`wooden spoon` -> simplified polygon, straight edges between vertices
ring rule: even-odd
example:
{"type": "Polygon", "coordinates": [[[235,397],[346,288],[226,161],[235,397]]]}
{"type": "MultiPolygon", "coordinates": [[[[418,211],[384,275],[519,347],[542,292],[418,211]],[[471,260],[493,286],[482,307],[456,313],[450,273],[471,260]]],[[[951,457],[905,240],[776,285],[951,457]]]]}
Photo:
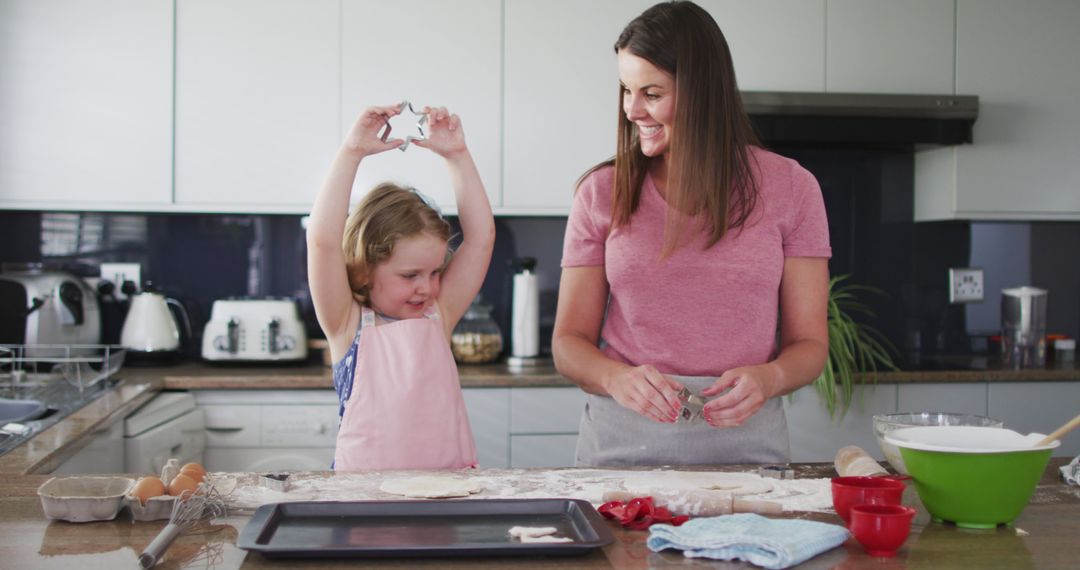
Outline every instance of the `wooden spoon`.
{"type": "Polygon", "coordinates": [[[1080,415],[1077,416],[1035,444],[1035,447],[1044,446],[1049,444],[1055,440],[1059,440],[1064,435],[1080,425],[1080,415]]]}

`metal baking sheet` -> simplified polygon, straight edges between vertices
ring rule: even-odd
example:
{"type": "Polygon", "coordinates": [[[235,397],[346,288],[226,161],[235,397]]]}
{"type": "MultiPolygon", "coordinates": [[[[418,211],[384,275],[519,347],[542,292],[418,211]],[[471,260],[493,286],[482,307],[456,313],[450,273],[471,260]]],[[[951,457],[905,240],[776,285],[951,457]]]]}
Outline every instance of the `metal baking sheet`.
{"type": "Polygon", "coordinates": [[[268,504],[259,507],[237,540],[237,546],[270,557],[308,558],[346,557],[351,558],[548,555],[583,555],[614,541],[606,522],[589,502],[574,499],[472,499],[458,500],[316,502],[292,502],[268,504]],[[551,526],[557,528],[556,536],[573,538],[569,543],[523,543],[507,533],[512,526],[551,526]]]}

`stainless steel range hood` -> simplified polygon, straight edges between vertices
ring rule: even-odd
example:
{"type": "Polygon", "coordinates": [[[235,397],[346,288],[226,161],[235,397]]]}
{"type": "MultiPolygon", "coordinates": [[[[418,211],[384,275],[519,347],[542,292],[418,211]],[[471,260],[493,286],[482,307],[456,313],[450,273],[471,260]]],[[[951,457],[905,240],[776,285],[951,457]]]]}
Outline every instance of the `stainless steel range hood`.
{"type": "Polygon", "coordinates": [[[978,97],[969,95],[904,95],[882,94],[770,92],[742,91],[744,105],[765,144],[769,146],[886,146],[951,145],[971,143],[973,126],[978,114],[978,97]]]}

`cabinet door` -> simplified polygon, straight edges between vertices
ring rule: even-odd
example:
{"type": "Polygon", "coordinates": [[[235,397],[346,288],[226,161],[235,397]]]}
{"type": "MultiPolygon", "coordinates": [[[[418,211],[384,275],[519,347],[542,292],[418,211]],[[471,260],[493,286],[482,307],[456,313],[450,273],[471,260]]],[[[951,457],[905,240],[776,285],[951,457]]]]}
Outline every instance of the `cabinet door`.
{"type": "Polygon", "coordinates": [[[827,0],[826,90],[830,92],[952,94],[954,90],[955,37],[955,2],[948,0],[911,0],[900,2],[889,0],[827,0]]]}
{"type": "MultiPolygon", "coordinates": [[[[989,396],[988,401],[990,417],[1003,421],[1006,428],[1025,434],[1033,432],[1048,434],[1074,417],[1078,413],[1077,405],[1080,401],[1080,382],[990,382],[989,387],[989,396]]],[[[1073,457],[1080,453],[1080,438],[1075,431],[1062,438],[1062,445],[1053,451],[1053,457],[1073,457]]]]}
{"type": "Polygon", "coordinates": [[[729,44],[734,62],[739,88],[744,91],[777,91],[820,92],[825,89],[825,0],[804,0],[797,2],[785,0],[702,0],[699,4],[708,10],[718,23],[729,44]]]}
{"type": "MultiPolygon", "coordinates": [[[[493,205],[497,207],[501,180],[500,153],[502,108],[501,97],[502,34],[500,0],[459,0],[452,2],[433,0],[344,0],[342,7],[341,127],[346,133],[366,106],[398,103],[407,99],[419,110],[424,106],[444,106],[461,117],[467,143],[493,205]]],[[[417,188],[434,199],[447,210],[455,209],[454,193],[444,161],[432,152],[411,145],[405,152],[389,151],[366,159],[359,170],[352,200],[356,202],[377,183],[389,180],[417,188]]]]}
{"type": "Polygon", "coordinates": [[[1080,3],[1070,0],[1044,0],[1020,3],[1003,0],[959,0],[957,16],[957,92],[980,95],[980,116],[975,124],[974,145],[957,148],[957,208],[962,212],[988,212],[1012,217],[1080,219],[1080,203],[1075,164],[1080,152],[1080,121],[1076,94],[1080,92],[1080,34],[1076,33],[1080,17],[1080,3]]]}
{"type": "Polygon", "coordinates": [[[987,382],[974,382],[972,383],[956,383],[902,384],[898,385],[898,400],[897,409],[898,413],[911,412],[947,412],[980,415],[987,416],[987,382]]]}
{"type": "MultiPolygon", "coordinates": [[[[563,214],[569,212],[576,181],[588,168],[613,156],[620,99],[614,44],[623,28],[655,1],[596,0],[588,2],[561,0],[540,3],[530,0],[507,0],[505,19],[505,100],[506,110],[503,153],[505,168],[502,209],[504,213],[563,214]]],[[[824,0],[792,3],[774,0],[751,2],[732,0],[706,0],[699,3],[715,17],[730,45],[741,90],[823,91],[824,87],[824,0]],[[775,17],[782,10],[785,18],[775,17]]]]}
{"type": "Polygon", "coordinates": [[[337,0],[289,1],[285,0],[183,0],[177,3],[176,80],[176,203],[212,211],[309,211],[339,143],[338,100],[340,64],[339,9],[337,0]]]}
{"type": "Polygon", "coordinates": [[[511,423],[510,430],[512,434],[576,434],[579,429],[580,421],[586,398],[585,393],[578,387],[567,388],[513,388],[511,396],[511,423]]]}
{"type": "Polygon", "coordinates": [[[12,1],[0,2],[0,78],[0,208],[120,210],[147,209],[171,202],[173,2],[165,0],[56,0],[48,2],[12,1]]]}
{"type": "Polygon", "coordinates": [[[784,406],[787,418],[792,462],[834,462],[836,452],[841,448],[850,445],[857,445],[879,460],[884,459],[873,431],[873,415],[895,412],[897,403],[897,385],[893,384],[857,386],[852,406],[842,420],[830,418],[823,401],[811,385],[794,392],[792,398],[784,397],[784,406]]]}
{"type": "Polygon", "coordinates": [[[917,220],[949,219],[1080,220],[1080,194],[1077,190],[1075,162],[1080,153],[1080,113],[1076,112],[1076,93],[1080,91],[1080,39],[1075,23],[1080,22],[1080,3],[1069,0],[1042,0],[1020,3],[1003,0],[957,0],[956,43],[956,93],[979,95],[981,109],[974,127],[974,144],[916,152],[915,215],[917,220]]]}
{"type": "Polygon", "coordinates": [[[463,396],[477,449],[479,463],[481,468],[509,468],[509,426],[510,420],[509,389],[501,388],[463,388],[463,396]]]}
{"type": "Polygon", "coordinates": [[[511,435],[511,468],[546,468],[573,467],[575,462],[577,435],[511,435]]]}

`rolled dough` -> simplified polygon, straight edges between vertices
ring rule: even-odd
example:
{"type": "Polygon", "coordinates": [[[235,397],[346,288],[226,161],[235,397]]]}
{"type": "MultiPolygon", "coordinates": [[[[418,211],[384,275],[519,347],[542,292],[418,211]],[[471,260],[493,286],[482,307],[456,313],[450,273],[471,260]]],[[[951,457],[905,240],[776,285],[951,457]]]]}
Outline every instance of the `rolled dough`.
{"type": "Polygon", "coordinates": [[[528,527],[516,526],[509,529],[509,534],[513,537],[519,538],[522,543],[558,543],[573,542],[572,538],[550,536],[557,531],[556,527],[528,527]]]}
{"type": "Polygon", "coordinates": [[[415,498],[441,498],[462,497],[479,492],[483,489],[479,484],[469,479],[435,476],[419,476],[408,478],[385,479],[380,486],[381,491],[392,494],[415,498]]]}
{"type": "Polygon", "coordinates": [[[748,473],[694,472],[665,471],[667,472],[647,472],[630,476],[623,480],[623,487],[632,494],[640,496],[648,495],[658,491],[679,493],[680,492],[707,490],[723,491],[735,495],[755,495],[767,493],[773,489],[773,485],[770,481],[755,474],[748,473]]]}

